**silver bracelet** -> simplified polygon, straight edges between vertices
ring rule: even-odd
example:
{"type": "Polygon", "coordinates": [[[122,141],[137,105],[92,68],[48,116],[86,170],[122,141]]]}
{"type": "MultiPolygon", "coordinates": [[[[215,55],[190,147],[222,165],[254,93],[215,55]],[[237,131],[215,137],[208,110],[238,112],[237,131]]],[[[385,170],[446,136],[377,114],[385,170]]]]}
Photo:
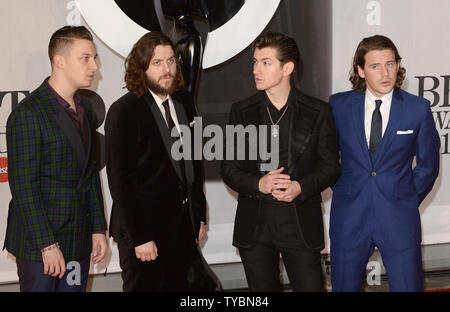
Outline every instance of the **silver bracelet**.
{"type": "Polygon", "coordinates": [[[58,242],[55,243],[47,247],[41,249],[41,252],[43,252],[51,250],[57,248],[59,249],[60,247],[58,242]]]}

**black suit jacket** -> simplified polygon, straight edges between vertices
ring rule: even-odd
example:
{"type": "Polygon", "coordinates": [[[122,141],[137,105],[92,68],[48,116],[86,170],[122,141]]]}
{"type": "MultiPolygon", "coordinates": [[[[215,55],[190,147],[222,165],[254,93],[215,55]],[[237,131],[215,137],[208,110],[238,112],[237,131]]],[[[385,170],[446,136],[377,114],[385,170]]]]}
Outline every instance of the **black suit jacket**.
{"type": "MultiPolygon", "coordinates": [[[[163,248],[175,248],[171,235],[174,229],[180,225],[184,201],[187,193],[189,199],[188,206],[190,218],[195,235],[199,232],[200,221],[206,222],[206,202],[203,191],[203,169],[200,161],[185,160],[187,182],[183,183],[180,168],[170,154],[171,140],[169,131],[161,113],[149,91],[140,98],[129,92],[112,104],[108,112],[105,125],[107,171],[109,186],[113,201],[110,228],[110,233],[115,240],[126,244],[132,248],[153,240],[160,251],[163,248]]],[[[189,125],[194,117],[193,105],[191,97],[185,93],[177,93],[172,96],[180,125],[189,125]]]]}
{"type": "MultiPolygon", "coordinates": [[[[293,104],[291,115],[289,137],[288,164],[288,173],[292,179],[299,182],[302,192],[294,201],[294,206],[299,234],[304,240],[307,246],[314,249],[322,249],[324,245],[324,235],[321,204],[321,192],[335,183],[340,174],[338,144],[331,108],[329,104],[303,94],[292,86],[288,101],[293,104]]],[[[251,248],[255,241],[261,216],[262,200],[258,187],[259,180],[263,175],[259,170],[260,160],[226,160],[222,162],[221,174],[226,184],[239,193],[233,239],[233,245],[240,248],[251,248]]],[[[229,122],[230,125],[241,125],[245,127],[252,124],[257,125],[264,124],[264,114],[266,105],[264,90],[251,97],[232,105],[229,122]]],[[[246,151],[249,147],[246,140],[246,151]]]]}

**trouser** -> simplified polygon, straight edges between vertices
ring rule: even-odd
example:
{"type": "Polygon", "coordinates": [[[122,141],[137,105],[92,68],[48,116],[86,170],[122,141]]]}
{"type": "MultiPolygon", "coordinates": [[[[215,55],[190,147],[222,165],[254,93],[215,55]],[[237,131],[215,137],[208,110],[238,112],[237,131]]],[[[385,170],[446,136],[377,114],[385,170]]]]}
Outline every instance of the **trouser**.
{"type": "Polygon", "coordinates": [[[86,290],[90,264],[90,257],[76,261],[70,261],[66,263],[66,272],[62,279],[44,274],[44,264],[41,262],[34,262],[16,258],[17,267],[17,271],[19,278],[20,292],[85,292],[86,290]]]}
{"type": "Polygon", "coordinates": [[[179,228],[167,229],[173,239],[160,244],[157,239],[155,243],[158,249],[158,256],[155,260],[143,262],[136,257],[134,247],[129,245],[125,240],[119,240],[118,245],[120,262],[120,266],[122,270],[123,288],[123,292],[183,291],[187,291],[188,287],[187,276],[192,260],[194,249],[196,245],[190,220],[187,212],[183,212],[179,228]]]}
{"type": "Polygon", "coordinates": [[[295,218],[294,208],[292,204],[278,204],[264,201],[263,214],[257,241],[253,247],[249,249],[240,248],[239,250],[250,291],[254,291],[263,292],[268,291],[272,292],[281,290],[280,279],[280,271],[279,267],[281,254],[290,283],[294,291],[323,291],[323,280],[320,251],[308,248],[299,234],[295,218]]]}
{"type": "Polygon", "coordinates": [[[413,292],[423,291],[423,279],[421,249],[420,245],[410,248],[400,249],[394,249],[386,246],[372,237],[367,240],[366,243],[355,247],[344,246],[332,241],[331,248],[331,274],[332,290],[337,291],[354,292],[361,291],[362,282],[366,274],[366,267],[369,259],[377,245],[381,254],[384,265],[386,269],[390,291],[396,292],[397,291],[404,292],[408,291],[413,292]]]}

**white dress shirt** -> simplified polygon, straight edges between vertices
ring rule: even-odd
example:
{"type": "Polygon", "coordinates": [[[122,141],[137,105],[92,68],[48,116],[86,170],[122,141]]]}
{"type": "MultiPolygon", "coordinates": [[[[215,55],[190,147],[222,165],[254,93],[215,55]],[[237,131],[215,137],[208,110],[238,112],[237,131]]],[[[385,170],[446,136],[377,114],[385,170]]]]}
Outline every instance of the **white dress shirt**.
{"type": "MultiPolygon", "coordinates": [[[[180,137],[181,137],[181,133],[177,116],[176,111],[174,107],[173,101],[169,95],[166,99],[168,99],[169,105],[170,114],[178,131],[179,134],[180,132],[180,137]]],[[[159,109],[160,110],[164,120],[165,120],[167,126],[166,114],[164,106],[162,104],[165,100],[162,99],[157,95],[149,89],[149,90],[153,97],[159,109]]],[[[182,137],[181,139],[181,143],[183,142],[182,137]]]]}
{"type": "Polygon", "coordinates": [[[382,136],[383,138],[389,120],[391,105],[392,100],[393,90],[389,93],[380,98],[375,97],[367,88],[365,96],[365,127],[366,141],[369,148],[370,142],[371,127],[372,117],[373,113],[376,107],[375,100],[379,99],[383,101],[380,107],[380,111],[382,118],[382,136]]]}

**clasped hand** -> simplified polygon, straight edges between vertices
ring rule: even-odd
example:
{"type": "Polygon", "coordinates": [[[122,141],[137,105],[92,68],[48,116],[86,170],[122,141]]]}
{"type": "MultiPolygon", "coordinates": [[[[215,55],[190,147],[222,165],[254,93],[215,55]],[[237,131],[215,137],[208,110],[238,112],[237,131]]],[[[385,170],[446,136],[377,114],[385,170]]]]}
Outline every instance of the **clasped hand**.
{"type": "Polygon", "coordinates": [[[301,189],[300,184],[296,181],[290,180],[290,175],[282,174],[284,167],[280,168],[275,170],[270,171],[259,180],[259,191],[265,194],[271,194],[276,199],[280,201],[287,202],[292,202],[297,196],[301,194],[301,189]]]}

